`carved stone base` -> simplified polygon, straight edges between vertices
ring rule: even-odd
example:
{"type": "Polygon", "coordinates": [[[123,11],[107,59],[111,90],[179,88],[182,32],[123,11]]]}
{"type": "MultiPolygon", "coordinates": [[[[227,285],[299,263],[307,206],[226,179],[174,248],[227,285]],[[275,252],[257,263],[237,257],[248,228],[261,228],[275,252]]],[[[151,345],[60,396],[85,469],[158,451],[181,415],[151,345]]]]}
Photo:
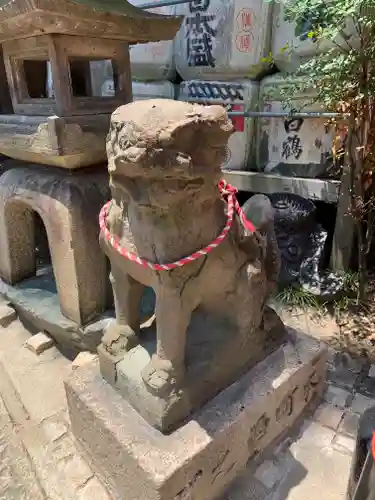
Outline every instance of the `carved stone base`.
{"type": "Polygon", "coordinates": [[[100,209],[109,197],[107,174],[99,168],[85,170],[75,174],[66,172],[62,169],[24,164],[25,166],[8,170],[0,177],[0,276],[6,283],[14,285],[37,274],[35,213],[39,215],[46,231],[54,275],[62,313],[67,318],[80,326],[86,325],[96,319],[107,309],[109,298],[108,266],[106,259],[99,246],[98,237],[99,233],[98,216],[100,209]]]}
{"type": "MultiPolygon", "coordinates": [[[[60,302],[52,269],[47,267],[39,270],[37,276],[25,280],[14,285],[10,285],[0,280],[0,294],[5,296],[16,310],[21,320],[26,323],[29,330],[35,333],[42,331],[46,332],[54,339],[65,354],[73,358],[80,351],[87,351],[96,352],[104,331],[108,324],[114,320],[114,313],[112,309],[106,311],[88,324],[81,326],[65,317],[61,311],[60,302]]],[[[141,321],[147,321],[153,314],[154,308],[153,293],[146,288],[141,305],[141,321]]]]}
{"type": "Polygon", "coordinates": [[[123,498],[127,500],[181,500],[187,498],[203,500],[212,500],[222,494],[232,480],[244,469],[249,458],[263,450],[284,431],[292,425],[310,403],[322,395],[325,384],[327,350],[319,342],[304,335],[290,332],[289,341],[223,391],[196,413],[178,430],[167,436],[150,426],[131,406],[125,399],[102,378],[97,362],[77,370],[66,382],[66,389],[73,433],[89,461],[115,498],[123,498]]]}
{"type": "Polygon", "coordinates": [[[102,114],[94,116],[56,117],[17,115],[0,115],[0,152],[14,159],[73,170],[92,165],[97,165],[106,161],[105,146],[105,139],[109,125],[109,115],[102,114]]]}
{"type": "Polygon", "coordinates": [[[113,356],[106,351],[102,345],[98,349],[101,372],[105,379],[121,393],[148,423],[165,433],[175,430],[190,414],[236,380],[244,373],[261,361],[286,341],[284,325],[273,310],[266,308],[263,323],[259,329],[245,340],[239,339],[236,330],[228,324],[216,320],[212,316],[196,310],[193,314],[187,335],[186,356],[186,373],[181,385],[177,387],[172,385],[161,393],[152,393],[144,383],[143,374],[156,350],[156,332],[154,323],[142,329],[140,336],[141,344],[120,356],[113,356]]]}

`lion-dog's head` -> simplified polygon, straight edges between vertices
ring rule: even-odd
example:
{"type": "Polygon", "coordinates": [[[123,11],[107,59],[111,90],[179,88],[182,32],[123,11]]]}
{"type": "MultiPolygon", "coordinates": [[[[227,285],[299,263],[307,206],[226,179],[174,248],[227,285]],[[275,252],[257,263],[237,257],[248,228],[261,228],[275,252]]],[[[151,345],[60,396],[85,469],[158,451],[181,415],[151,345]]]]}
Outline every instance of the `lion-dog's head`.
{"type": "Polygon", "coordinates": [[[184,198],[193,194],[203,200],[212,196],[213,190],[217,190],[217,183],[221,174],[220,166],[225,158],[227,142],[233,131],[233,126],[222,106],[208,106],[164,99],[154,99],[134,102],[120,107],[112,114],[110,131],[107,138],[108,169],[110,174],[112,191],[117,193],[140,206],[166,210],[172,205],[178,203],[184,198]]]}

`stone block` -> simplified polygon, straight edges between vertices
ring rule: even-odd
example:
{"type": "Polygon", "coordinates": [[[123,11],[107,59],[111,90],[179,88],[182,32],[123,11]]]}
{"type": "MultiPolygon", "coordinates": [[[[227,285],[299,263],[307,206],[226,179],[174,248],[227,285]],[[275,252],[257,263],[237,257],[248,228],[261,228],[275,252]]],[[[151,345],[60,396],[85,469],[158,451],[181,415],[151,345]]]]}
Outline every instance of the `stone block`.
{"type": "Polygon", "coordinates": [[[347,410],[344,415],[342,420],[338,428],[338,432],[341,434],[346,435],[350,437],[355,438],[357,434],[358,425],[359,421],[359,415],[351,412],[347,410]]]}
{"type": "Polygon", "coordinates": [[[17,313],[16,312],[10,305],[4,304],[0,304],[0,326],[4,328],[8,327],[17,317],[17,313]]]}
{"type": "Polygon", "coordinates": [[[367,409],[373,406],[374,406],[374,400],[361,394],[357,393],[354,397],[351,407],[351,411],[355,413],[361,414],[367,409]]]}
{"type": "Polygon", "coordinates": [[[8,284],[15,285],[36,275],[35,238],[37,227],[35,220],[35,213],[39,214],[46,231],[56,286],[62,314],[79,326],[83,326],[91,322],[102,314],[108,304],[108,272],[105,257],[100,250],[98,238],[99,233],[98,216],[101,208],[108,198],[108,186],[107,175],[99,168],[72,175],[60,169],[51,170],[40,165],[29,165],[10,169],[0,177],[0,277],[8,284]]]}
{"type": "Polygon", "coordinates": [[[322,396],[325,384],[326,366],[326,348],[316,341],[304,335],[298,335],[294,340],[286,343],[193,414],[182,426],[171,434],[166,435],[149,425],[120,394],[102,378],[97,362],[74,371],[67,379],[65,384],[73,434],[90,464],[114,497],[129,500],[180,500],[191,498],[202,500],[212,500],[222,494],[235,477],[243,471],[250,457],[259,453],[291,426],[306,408],[322,396]]]}
{"type": "Polygon", "coordinates": [[[275,485],[281,481],[284,476],[284,472],[283,468],[278,465],[275,461],[271,460],[266,460],[256,469],[255,474],[255,478],[259,481],[268,489],[272,489],[275,485]]]}
{"type": "Polygon", "coordinates": [[[299,439],[291,444],[290,449],[294,454],[300,446],[309,448],[317,447],[321,449],[329,449],[334,438],[336,433],[334,430],[324,426],[312,421],[306,420],[303,424],[300,429],[300,434],[299,439]]]}
{"type": "Polygon", "coordinates": [[[339,434],[334,438],[333,443],[333,448],[337,451],[343,453],[352,455],[354,453],[356,441],[353,438],[339,434]]]}
{"type": "Polygon", "coordinates": [[[144,329],[140,335],[140,343],[135,347],[118,355],[109,354],[102,344],[98,347],[99,363],[102,375],[135,409],[149,423],[166,434],[174,430],[190,415],[226,387],[238,379],[240,375],[249,370],[273,352],[289,338],[293,342],[294,330],[287,331],[273,311],[266,310],[263,325],[240,342],[238,334],[233,326],[207,317],[200,313],[192,319],[187,332],[187,339],[185,345],[185,355],[188,362],[188,368],[185,374],[182,387],[178,389],[172,386],[159,393],[146,387],[144,376],[157,351],[157,329],[154,323],[144,329]]]}
{"type": "Polygon", "coordinates": [[[358,383],[356,389],[359,393],[372,399],[375,397],[375,378],[373,378],[369,376],[361,377],[361,378],[358,383]]]}
{"type": "Polygon", "coordinates": [[[60,439],[63,436],[67,434],[67,427],[64,422],[59,421],[55,421],[52,419],[47,419],[47,420],[43,422],[43,429],[46,435],[51,442],[54,443],[60,439]]]}
{"type": "Polygon", "coordinates": [[[329,404],[323,404],[318,407],[315,413],[313,419],[317,422],[326,427],[336,430],[341,422],[344,412],[345,411],[329,404]]]}
{"type": "Polygon", "coordinates": [[[72,370],[76,370],[76,369],[86,365],[96,360],[98,356],[97,355],[90,352],[85,351],[80,353],[79,353],[72,363],[72,370]]]}
{"type": "Polygon", "coordinates": [[[328,376],[327,376],[329,383],[331,383],[338,386],[351,391],[353,388],[358,378],[358,374],[355,373],[349,370],[343,370],[333,369],[328,371],[328,376]]]}
{"type": "Polygon", "coordinates": [[[346,390],[340,388],[329,384],[326,392],[325,397],[326,402],[331,404],[336,407],[344,409],[350,401],[351,393],[346,390]]]}
{"type": "Polygon", "coordinates": [[[33,352],[38,355],[50,348],[54,345],[54,340],[52,339],[44,333],[42,332],[32,336],[26,341],[25,346],[26,347],[33,352]]]}
{"type": "Polygon", "coordinates": [[[56,469],[57,473],[64,477],[68,478],[69,481],[72,487],[76,490],[85,485],[94,475],[87,463],[78,454],[61,461],[56,464],[56,469]]]}
{"type": "Polygon", "coordinates": [[[110,500],[109,495],[103,486],[96,477],[93,477],[89,480],[88,480],[86,485],[81,488],[77,491],[77,500],[110,500]]]}

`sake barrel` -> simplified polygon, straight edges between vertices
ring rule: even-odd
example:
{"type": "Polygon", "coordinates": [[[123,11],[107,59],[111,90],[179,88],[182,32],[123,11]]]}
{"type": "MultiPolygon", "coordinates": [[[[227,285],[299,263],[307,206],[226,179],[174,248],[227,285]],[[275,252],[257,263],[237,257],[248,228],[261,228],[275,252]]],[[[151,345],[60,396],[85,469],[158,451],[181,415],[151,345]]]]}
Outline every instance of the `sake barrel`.
{"type": "MultiPolygon", "coordinates": [[[[180,86],[178,99],[181,100],[205,104],[218,104],[222,105],[229,111],[248,111],[255,108],[257,104],[259,88],[259,84],[248,80],[228,81],[210,81],[193,80],[183,82],[180,86]]],[[[235,131],[229,139],[227,150],[227,156],[222,168],[236,170],[247,170],[253,143],[254,129],[254,118],[232,117],[232,119],[235,131]]]]}
{"type": "Polygon", "coordinates": [[[255,78],[265,68],[261,60],[270,50],[272,3],[264,0],[193,0],[176,7],[176,13],[184,16],[184,20],[175,40],[174,51],[177,70],[184,80],[196,79],[207,80],[234,80],[240,78],[255,78]]]}
{"type": "MultiPolygon", "coordinates": [[[[325,118],[269,118],[265,117],[259,119],[257,123],[256,156],[258,170],[274,174],[309,178],[318,177],[325,173],[331,160],[333,133],[327,126],[325,118]]],[[[298,90],[306,86],[303,80],[290,77],[285,78],[280,75],[265,78],[261,83],[260,90],[260,109],[269,112],[283,112],[293,110],[304,112],[324,112],[324,107],[318,103],[314,103],[314,93],[313,89],[298,90]],[[287,89],[288,86],[293,86],[297,89],[293,96],[293,100],[286,102],[282,89],[287,89]]]]}
{"type": "MultiPolygon", "coordinates": [[[[148,81],[153,80],[164,80],[173,79],[175,75],[175,69],[173,55],[173,40],[169,41],[164,41],[142,44],[137,44],[129,46],[130,52],[130,56],[132,76],[134,80],[148,81]]],[[[175,15],[175,6],[165,6],[146,10],[149,12],[165,15],[175,15]]],[[[129,0],[130,3],[136,7],[145,2],[143,0],[129,0]]]]}
{"type": "Polygon", "coordinates": [[[133,101],[158,98],[175,99],[175,87],[172,83],[168,81],[160,82],[143,82],[133,81],[132,84],[133,97],[133,101]]]}

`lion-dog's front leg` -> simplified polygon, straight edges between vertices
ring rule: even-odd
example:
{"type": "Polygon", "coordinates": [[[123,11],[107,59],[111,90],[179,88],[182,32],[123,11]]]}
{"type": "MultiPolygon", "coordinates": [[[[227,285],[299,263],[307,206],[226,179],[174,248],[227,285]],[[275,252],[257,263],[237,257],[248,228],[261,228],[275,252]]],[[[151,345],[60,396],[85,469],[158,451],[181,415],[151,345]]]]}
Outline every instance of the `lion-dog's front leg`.
{"type": "Polygon", "coordinates": [[[112,285],[114,298],[116,320],[109,325],[106,329],[102,341],[103,346],[111,355],[118,356],[122,351],[127,351],[138,345],[139,341],[138,337],[141,319],[140,307],[142,296],[144,289],[144,285],[136,281],[129,275],[120,268],[111,263],[111,271],[110,280],[112,285]]]}
{"type": "Polygon", "coordinates": [[[181,298],[180,291],[176,289],[165,288],[161,285],[156,291],[156,309],[157,345],[156,352],[149,363],[142,372],[143,379],[150,391],[160,395],[165,391],[174,387],[180,386],[184,378],[185,372],[185,357],[186,337],[191,315],[191,309],[181,298]]]}

